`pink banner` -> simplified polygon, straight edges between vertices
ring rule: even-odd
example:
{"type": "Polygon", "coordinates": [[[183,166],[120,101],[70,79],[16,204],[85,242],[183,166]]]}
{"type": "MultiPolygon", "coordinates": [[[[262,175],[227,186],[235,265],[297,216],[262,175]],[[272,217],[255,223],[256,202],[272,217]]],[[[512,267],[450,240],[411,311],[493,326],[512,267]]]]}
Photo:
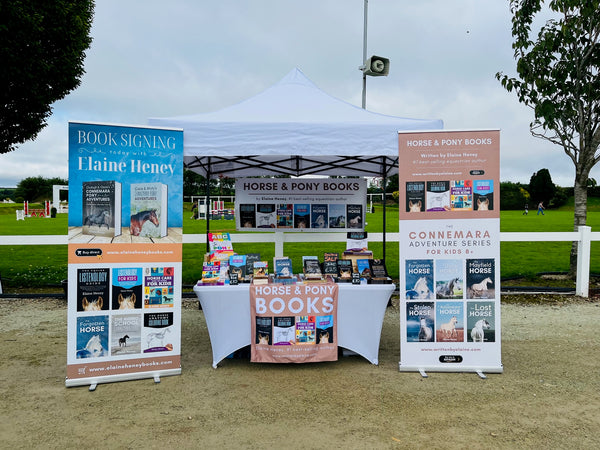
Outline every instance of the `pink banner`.
{"type": "Polygon", "coordinates": [[[337,342],[337,316],[338,286],[334,283],[312,283],[301,285],[284,285],[274,284],[250,286],[251,331],[252,335],[251,354],[251,362],[294,363],[336,361],[338,353],[337,342]]]}

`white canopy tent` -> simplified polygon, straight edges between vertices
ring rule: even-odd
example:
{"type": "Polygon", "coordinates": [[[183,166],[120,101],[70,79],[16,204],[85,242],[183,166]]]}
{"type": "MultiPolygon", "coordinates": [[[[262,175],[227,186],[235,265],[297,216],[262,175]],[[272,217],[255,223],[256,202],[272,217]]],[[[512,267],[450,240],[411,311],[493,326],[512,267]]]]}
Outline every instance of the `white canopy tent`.
{"type": "Polygon", "coordinates": [[[314,85],[297,67],[286,75],[281,81],[257,95],[235,105],[210,113],[163,118],[149,118],[149,124],[154,126],[182,128],[184,132],[184,162],[186,167],[208,178],[221,176],[234,177],[262,175],[325,175],[387,177],[398,172],[398,130],[430,130],[443,128],[442,120],[424,120],[403,118],[373,113],[330,96],[314,85]]]}

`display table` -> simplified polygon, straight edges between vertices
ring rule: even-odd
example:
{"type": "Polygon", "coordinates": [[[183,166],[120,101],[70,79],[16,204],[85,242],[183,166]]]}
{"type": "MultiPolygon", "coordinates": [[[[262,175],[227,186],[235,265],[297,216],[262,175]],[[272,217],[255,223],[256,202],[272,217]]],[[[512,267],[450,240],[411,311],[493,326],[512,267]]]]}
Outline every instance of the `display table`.
{"type": "MultiPolygon", "coordinates": [[[[389,299],[395,288],[395,284],[379,285],[356,285],[339,283],[337,328],[338,346],[352,351],[364,357],[373,364],[377,365],[380,339],[384,315],[389,299]]],[[[200,302],[206,321],[211,343],[213,356],[213,367],[216,368],[218,363],[233,352],[251,344],[251,320],[249,294],[249,284],[241,284],[236,286],[195,286],[194,290],[200,302]]]]}

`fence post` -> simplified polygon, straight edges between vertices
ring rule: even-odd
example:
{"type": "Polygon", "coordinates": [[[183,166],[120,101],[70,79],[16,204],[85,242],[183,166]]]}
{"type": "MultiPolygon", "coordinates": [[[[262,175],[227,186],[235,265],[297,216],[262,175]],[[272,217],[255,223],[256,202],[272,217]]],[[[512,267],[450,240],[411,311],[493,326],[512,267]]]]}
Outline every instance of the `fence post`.
{"type": "MultiPolygon", "coordinates": [[[[284,233],[281,231],[276,231],[275,234],[274,238],[275,248],[275,256],[278,257],[283,257],[284,253],[284,233]]],[[[274,272],[275,268],[273,267],[272,269],[274,274],[274,272]]]]}
{"type": "Polygon", "coordinates": [[[578,243],[577,264],[576,289],[576,295],[583,297],[588,297],[589,293],[589,280],[591,251],[591,227],[587,226],[579,226],[578,231],[580,235],[578,243]]]}

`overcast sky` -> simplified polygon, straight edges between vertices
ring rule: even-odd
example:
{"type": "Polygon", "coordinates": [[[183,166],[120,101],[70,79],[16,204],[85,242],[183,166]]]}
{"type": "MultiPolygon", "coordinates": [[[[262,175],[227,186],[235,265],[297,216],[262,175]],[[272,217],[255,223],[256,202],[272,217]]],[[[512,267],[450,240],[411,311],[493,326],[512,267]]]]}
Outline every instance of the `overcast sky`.
{"type": "MultiPolygon", "coordinates": [[[[80,87],[55,105],[48,125],[35,140],[22,145],[16,151],[0,156],[0,187],[12,187],[28,176],[68,177],[68,121],[82,121],[146,125],[148,118],[216,111],[255,95],[277,82],[296,67],[328,94],[355,105],[361,106],[362,75],[358,68],[362,63],[364,0],[170,0],[98,0],[96,4],[91,47],[87,52],[84,76],[80,87]]],[[[369,0],[367,53],[387,57],[391,60],[389,76],[367,78],[367,109],[378,113],[411,118],[443,119],[445,129],[501,129],[501,181],[528,183],[533,172],[547,167],[556,185],[573,186],[574,166],[560,147],[530,136],[529,125],[533,117],[530,109],[518,103],[515,94],[506,92],[494,76],[498,70],[513,75],[515,64],[511,47],[511,18],[507,0],[369,0]]],[[[596,167],[590,176],[600,179],[600,167],[596,167]]]]}

